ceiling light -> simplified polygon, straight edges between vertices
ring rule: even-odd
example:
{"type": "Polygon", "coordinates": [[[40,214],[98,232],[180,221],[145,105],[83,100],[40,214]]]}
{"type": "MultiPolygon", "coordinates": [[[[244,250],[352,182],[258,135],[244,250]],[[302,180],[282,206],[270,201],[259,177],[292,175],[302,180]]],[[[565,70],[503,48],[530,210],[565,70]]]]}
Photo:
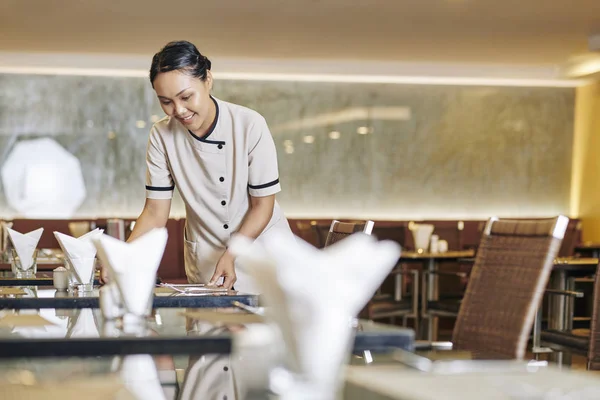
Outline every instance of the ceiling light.
{"type": "Polygon", "coordinates": [[[320,127],[336,126],[339,124],[357,121],[357,123],[364,123],[369,120],[381,120],[404,121],[412,120],[412,111],[410,107],[403,106],[385,107],[376,106],[378,107],[361,107],[347,108],[330,112],[319,114],[309,117],[304,117],[300,119],[287,122],[283,124],[272,126],[271,131],[277,133],[286,131],[309,130],[320,127]]]}
{"type": "Polygon", "coordinates": [[[330,132],[329,133],[329,138],[334,140],[339,139],[341,135],[339,131],[332,131],[330,132]]]}
{"type": "Polygon", "coordinates": [[[562,72],[565,77],[572,79],[586,77],[592,77],[600,74],[600,55],[591,53],[573,57],[562,67],[562,72]]]}
{"type": "Polygon", "coordinates": [[[293,142],[290,140],[286,140],[283,142],[284,146],[293,146],[293,142]]]}
{"type": "Polygon", "coordinates": [[[136,127],[140,129],[142,129],[146,127],[146,122],[142,120],[138,120],[137,122],[136,120],[136,127]]]}
{"type": "Polygon", "coordinates": [[[363,135],[365,135],[369,133],[369,128],[365,126],[362,126],[357,128],[357,133],[363,135]]]}
{"type": "Polygon", "coordinates": [[[288,154],[293,154],[294,152],[294,147],[292,146],[288,146],[285,148],[285,152],[288,154]]]}
{"type": "Polygon", "coordinates": [[[314,143],[314,136],[310,135],[305,135],[303,139],[304,143],[310,144],[314,143]]]}
{"type": "Polygon", "coordinates": [[[116,135],[117,134],[113,131],[109,131],[108,134],[108,139],[111,140],[115,139],[116,135]]]}

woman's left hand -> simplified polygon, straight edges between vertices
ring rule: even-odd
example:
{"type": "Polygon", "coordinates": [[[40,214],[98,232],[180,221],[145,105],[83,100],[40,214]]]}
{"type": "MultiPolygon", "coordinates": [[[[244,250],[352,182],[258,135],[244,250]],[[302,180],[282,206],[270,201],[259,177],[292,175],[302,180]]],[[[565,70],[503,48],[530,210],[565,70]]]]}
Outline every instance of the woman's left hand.
{"type": "Polygon", "coordinates": [[[223,287],[228,289],[232,288],[237,279],[235,271],[234,261],[234,257],[227,251],[221,256],[218,262],[214,273],[208,285],[215,285],[219,278],[222,277],[224,278],[223,287]]]}

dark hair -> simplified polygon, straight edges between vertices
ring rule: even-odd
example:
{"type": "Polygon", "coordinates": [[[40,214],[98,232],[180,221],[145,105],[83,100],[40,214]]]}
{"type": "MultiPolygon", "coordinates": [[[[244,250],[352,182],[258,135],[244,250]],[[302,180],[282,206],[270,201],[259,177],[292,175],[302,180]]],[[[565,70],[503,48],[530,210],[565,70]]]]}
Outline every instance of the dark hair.
{"type": "Polygon", "coordinates": [[[173,41],[164,46],[160,51],[153,56],[149,77],[152,85],[158,73],[165,72],[169,72],[175,70],[182,70],[190,75],[205,81],[207,76],[207,71],[211,69],[211,63],[209,59],[200,53],[194,44],[186,41],[173,41]]]}

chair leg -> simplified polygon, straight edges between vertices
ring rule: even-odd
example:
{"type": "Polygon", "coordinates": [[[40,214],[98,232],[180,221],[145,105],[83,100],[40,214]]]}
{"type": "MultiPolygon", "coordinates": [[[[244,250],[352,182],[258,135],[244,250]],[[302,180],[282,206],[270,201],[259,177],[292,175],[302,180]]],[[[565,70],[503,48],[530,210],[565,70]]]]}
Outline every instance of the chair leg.
{"type": "Polygon", "coordinates": [[[549,348],[541,346],[541,328],[543,315],[542,312],[542,307],[541,305],[536,311],[533,328],[532,339],[532,351],[534,354],[536,360],[538,360],[539,354],[546,353],[551,353],[554,351],[549,348]]]}

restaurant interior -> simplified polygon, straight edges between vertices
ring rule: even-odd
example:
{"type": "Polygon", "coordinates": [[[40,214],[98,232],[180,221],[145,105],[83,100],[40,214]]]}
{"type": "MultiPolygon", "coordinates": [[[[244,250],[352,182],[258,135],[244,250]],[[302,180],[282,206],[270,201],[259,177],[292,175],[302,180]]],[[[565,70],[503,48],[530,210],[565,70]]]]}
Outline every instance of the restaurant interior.
{"type": "Polygon", "coordinates": [[[382,0],[347,2],[341,0],[160,2],[156,1],[3,1],[0,14],[0,399],[281,399],[285,400],[582,399],[600,399],[600,160],[594,153],[600,146],[600,1],[515,1],[433,0],[417,2],[382,0]],[[255,110],[265,118],[276,147],[281,191],[275,196],[296,238],[272,237],[260,246],[232,233],[228,247],[236,256],[236,265],[251,275],[260,290],[252,293],[189,281],[186,272],[186,203],[176,187],[167,224],[127,243],[146,200],[146,153],[150,129],[166,115],[147,76],[153,54],[171,40],[188,40],[212,60],[213,97],[255,110]],[[107,267],[114,279],[104,282],[100,270],[107,267]]]}

